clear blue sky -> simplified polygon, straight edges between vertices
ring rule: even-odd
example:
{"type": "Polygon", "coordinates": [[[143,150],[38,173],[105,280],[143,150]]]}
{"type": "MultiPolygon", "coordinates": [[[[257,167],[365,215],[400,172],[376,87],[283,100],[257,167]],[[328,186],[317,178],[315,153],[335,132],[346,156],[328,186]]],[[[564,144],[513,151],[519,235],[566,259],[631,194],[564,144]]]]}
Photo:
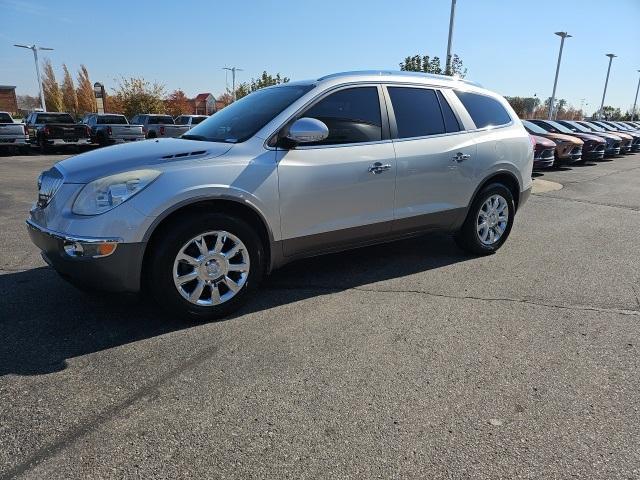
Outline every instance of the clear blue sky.
{"type": "MultiPolygon", "coordinates": [[[[36,43],[55,48],[49,55],[58,73],[64,61],[74,72],[82,62],[88,66],[92,81],[101,81],[111,88],[119,76],[140,76],[166,84],[167,90],[182,88],[189,96],[208,91],[218,95],[225,87],[225,74],[220,67],[237,65],[245,70],[239,73],[239,81],[258,76],[262,71],[279,72],[294,79],[312,78],[331,72],[358,69],[396,69],[403,57],[420,52],[445,57],[450,4],[450,0],[327,0],[319,2],[288,0],[227,2],[176,0],[111,0],[107,2],[10,0],[0,0],[0,84],[17,85],[19,94],[37,92],[31,52],[10,46],[14,43],[36,43]]],[[[553,31],[566,30],[575,37],[566,41],[557,95],[578,107],[584,97],[590,111],[599,106],[608,60],[604,55],[611,52],[620,56],[614,60],[606,103],[626,109],[632,105],[640,67],[640,0],[458,0],[453,51],[461,56],[471,78],[503,94],[548,97],[551,93],[559,42],[553,31]]]]}

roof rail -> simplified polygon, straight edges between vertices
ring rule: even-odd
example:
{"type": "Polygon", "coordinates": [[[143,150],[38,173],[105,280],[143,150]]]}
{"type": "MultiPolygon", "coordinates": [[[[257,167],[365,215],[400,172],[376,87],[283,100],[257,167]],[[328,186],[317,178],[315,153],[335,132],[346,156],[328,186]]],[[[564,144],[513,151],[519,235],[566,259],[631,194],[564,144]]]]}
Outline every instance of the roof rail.
{"type": "Polygon", "coordinates": [[[479,83],[454,76],[431,74],[422,72],[406,71],[380,70],[363,70],[361,71],[348,71],[330,74],[318,78],[317,81],[321,81],[333,78],[336,78],[344,76],[351,76],[355,75],[368,76],[376,75],[381,76],[401,76],[414,77],[429,78],[441,80],[449,80],[447,81],[456,80],[471,85],[482,87],[479,83]]]}

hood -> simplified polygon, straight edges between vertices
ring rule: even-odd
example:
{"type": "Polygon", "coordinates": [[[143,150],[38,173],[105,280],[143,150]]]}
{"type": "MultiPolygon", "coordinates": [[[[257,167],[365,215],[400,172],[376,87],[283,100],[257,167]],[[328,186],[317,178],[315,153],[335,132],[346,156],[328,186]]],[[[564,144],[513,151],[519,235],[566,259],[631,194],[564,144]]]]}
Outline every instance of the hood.
{"type": "Polygon", "coordinates": [[[533,138],[536,143],[536,146],[540,145],[541,146],[545,148],[555,148],[556,144],[552,141],[544,137],[543,137],[536,135],[532,135],[533,138]]]}
{"type": "Polygon", "coordinates": [[[606,140],[619,141],[621,140],[621,137],[615,134],[607,132],[595,132],[589,134],[593,135],[606,139],[606,140]]]}
{"type": "Polygon", "coordinates": [[[594,141],[598,143],[606,143],[604,139],[594,134],[579,132],[575,132],[571,135],[579,138],[585,142],[590,141],[594,141]]]}
{"type": "Polygon", "coordinates": [[[179,139],[175,138],[148,140],[102,148],[71,157],[60,162],[56,166],[64,175],[65,183],[87,183],[102,177],[126,171],[161,165],[170,162],[201,158],[214,158],[222,155],[229,151],[233,144],[179,139]]]}
{"type": "Polygon", "coordinates": [[[639,135],[631,132],[613,131],[609,133],[611,133],[624,139],[631,140],[632,140],[638,136],[639,135]]]}
{"type": "Polygon", "coordinates": [[[549,133],[544,136],[553,140],[561,140],[573,143],[577,145],[583,145],[584,142],[580,139],[576,137],[564,134],[553,133],[549,133]]]}

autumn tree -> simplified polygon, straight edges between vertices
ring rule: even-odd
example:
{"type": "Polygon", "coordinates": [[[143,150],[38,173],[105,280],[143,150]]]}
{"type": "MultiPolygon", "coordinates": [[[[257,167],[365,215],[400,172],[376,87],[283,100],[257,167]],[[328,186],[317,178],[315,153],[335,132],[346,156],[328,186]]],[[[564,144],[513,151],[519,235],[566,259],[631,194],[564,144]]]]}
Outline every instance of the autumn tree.
{"type": "Polygon", "coordinates": [[[192,111],[192,106],[191,102],[182,90],[178,89],[170,93],[167,98],[165,104],[167,113],[168,113],[174,117],[185,114],[190,114],[192,111]]]}
{"type": "Polygon", "coordinates": [[[96,112],[96,108],[95,95],[93,90],[93,86],[89,78],[88,70],[85,65],[81,65],[77,75],[77,87],[76,91],[78,107],[78,112],[82,114],[96,112]]]}
{"type": "Polygon", "coordinates": [[[520,118],[531,118],[536,109],[541,103],[539,97],[521,97],[515,96],[517,97],[504,97],[509,103],[516,113],[520,118]]]}
{"type": "Polygon", "coordinates": [[[64,74],[62,86],[62,95],[64,110],[75,115],[78,113],[78,100],[77,95],[73,81],[66,64],[63,64],[63,70],[64,74]]]}
{"type": "Polygon", "coordinates": [[[61,90],[57,82],[53,68],[50,60],[48,58],[43,61],[43,76],[42,85],[47,111],[58,112],[63,111],[64,106],[62,94],[61,90]]]}
{"type": "Polygon", "coordinates": [[[129,118],[141,113],[164,113],[165,107],[163,99],[165,95],[164,85],[157,83],[152,83],[141,77],[137,77],[126,78],[122,77],[118,82],[118,87],[113,89],[116,100],[122,104],[123,112],[129,118]]]}
{"type": "Polygon", "coordinates": [[[279,72],[275,76],[263,71],[262,75],[257,79],[253,79],[249,82],[244,82],[236,87],[236,99],[239,99],[255,91],[265,87],[289,82],[291,80],[287,77],[282,77],[279,72]]]}
{"type": "Polygon", "coordinates": [[[445,68],[442,67],[440,58],[437,56],[431,57],[428,55],[417,55],[406,57],[404,61],[399,64],[401,71],[410,71],[434,74],[446,74],[453,77],[455,75],[461,78],[465,77],[468,69],[464,68],[462,60],[455,53],[452,57],[451,62],[450,72],[445,72],[445,68]]]}

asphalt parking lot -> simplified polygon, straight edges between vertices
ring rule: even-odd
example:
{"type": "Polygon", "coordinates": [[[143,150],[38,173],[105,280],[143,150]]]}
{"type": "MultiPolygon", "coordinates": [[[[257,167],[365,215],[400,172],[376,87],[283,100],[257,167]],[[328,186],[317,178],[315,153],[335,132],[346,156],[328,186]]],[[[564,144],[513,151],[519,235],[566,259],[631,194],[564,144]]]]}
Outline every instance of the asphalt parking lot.
{"type": "Polygon", "coordinates": [[[41,260],[23,225],[34,196],[36,174],[64,156],[0,156],[0,478],[401,478],[640,478],[640,154],[534,176],[563,184],[562,189],[534,195],[518,215],[510,239],[498,254],[480,259],[463,254],[447,236],[436,235],[301,261],[272,274],[251,304],[228,321],[194,326],[160,318],[154,309],[132,298],[82,293],[64,282],[41,260]]]}

